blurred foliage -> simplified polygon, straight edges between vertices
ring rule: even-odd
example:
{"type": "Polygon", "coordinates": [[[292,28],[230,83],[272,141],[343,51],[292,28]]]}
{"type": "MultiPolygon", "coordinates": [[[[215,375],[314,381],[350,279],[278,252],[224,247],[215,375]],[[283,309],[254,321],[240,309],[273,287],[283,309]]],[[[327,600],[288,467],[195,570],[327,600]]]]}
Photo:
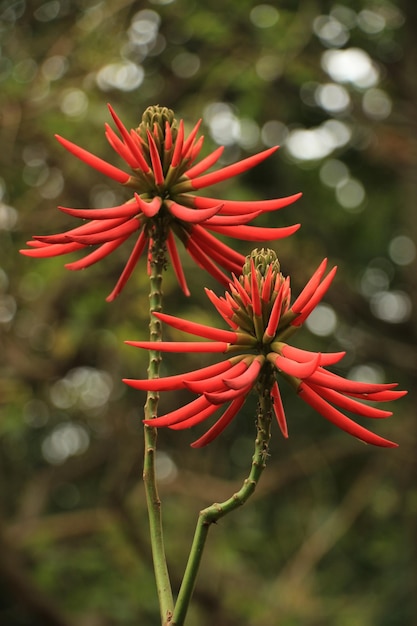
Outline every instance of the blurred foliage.
{"type": "MultiPolygon", "coordinates": [[[[284,394],[291,438],[284,442],[274,428],[269,464],[256,496],[241,511],[212,529],[189,618],[189,624],[311,626],[395,626],[417,623],[417,550],[416,419],[417,187],[417,7],[412,0],[308,0],[259,3],[252,0],[116,0],[93,3],[77,0],[0,2],[1,203],[0,208],[0,623],[6,626],[129,626],[159,622],[141,477],[141,415],[144,395],[122,386],[121,377],[144,377],[147,357],[122,342],[147,336],[147,278],[142,264],[118,300],[110,305],[104,301],[121,272],[126,249],[82,273],[66,272],[61,258],[33,262],[17,252],[33,234],[51,233],[72,226],[56,206],[110,206],[124,199],[122,190],[66,153],[53,138],[57,132],[118,165],[116,157],[104,140],[103,125],[109,118],[106,102],[111,102],[128,127],[137,125],[145,107],[157,103],[171,107],[191,125],[201,116],[208,150],[225,142],[225,163],[279,142],[283,148],[265,163],[235,181],[219,185],[219,198],[269,198],[303,191],[301,202],[270,217],[271,226],[302,222],[301,232],[275,246],[296,293],[324,255],[341,267],[336,282],[299,341],[308,349],[348,351],[340,369],[343,374],[398,382],[411,393],[394,407],[395,418],[375,425],[378,432],[401,443],[397,451],[370,449],[336,430],[291,395],[284,394]]],[[[254,399],[220,440],[200,452],[188,448],[198,432],[159,432],[159,462],[168,554],[174,587],[178,588],[198,510],[232,494],[249,469],[254,433],[254,399]]],[[[183,258],[193,297],[183,298],[169,270],[164,279],[166,311],[201,321],[213,320],[201,286],[218,287],[183,258]]],[[[160,411],[179,405],[184,398],[164,393],[160,411]]],[[[181,365],[184,372],[201,362],[189,354],[181,365]]],[[[168,356],[163,372],[178,373],[176,361],[168,356]]],[[[247,254],[250,246],[241,242],[238,249],[247,254]]]]}

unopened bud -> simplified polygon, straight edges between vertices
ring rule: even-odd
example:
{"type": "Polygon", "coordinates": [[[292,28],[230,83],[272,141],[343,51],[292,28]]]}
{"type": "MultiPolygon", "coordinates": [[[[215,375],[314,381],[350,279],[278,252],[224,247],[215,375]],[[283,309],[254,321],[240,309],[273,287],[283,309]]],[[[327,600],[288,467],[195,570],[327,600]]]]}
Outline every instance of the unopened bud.
{"type": "Polygon", "coordinates": [[[142,119],[137,131],[141,138],[147,143],[147,132],[148,130],[154,135],[155,141],[162,143],[165,137],[166,127],[166,122],[170,126],[173,138],[175,140],[177,129],[177,122],[175,118],[174,113],[171,109],[157,105],[153,106],[149,106],[143,114],[142,119]],[[155,129],[157,129],[157,136],[155,136],[155,129]]]}
{"type": "Polygon", "coordinates": [[[264,277],[270,265],[273,265],[273,273],[276,275],[280,273],[280,265],[276,253],[272,249],[264,248],[259,249],[254,249],[246,258],[242,273],[244,275],[250,276],[251,270],[251,259],[253,259],[255,270],[260,273],[261,276],[264,277]]]}

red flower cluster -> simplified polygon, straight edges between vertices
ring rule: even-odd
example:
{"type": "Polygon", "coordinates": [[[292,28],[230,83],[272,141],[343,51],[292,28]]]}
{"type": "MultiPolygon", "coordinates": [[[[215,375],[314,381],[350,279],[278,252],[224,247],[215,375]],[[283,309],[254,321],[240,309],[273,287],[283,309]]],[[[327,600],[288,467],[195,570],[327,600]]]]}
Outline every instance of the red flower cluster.
{"type": "Polygon", "coordinates": [[[66,268],[73,270],[83,269],[97,262],[118,248],[134,233],[138,233],[132,252],[114,289],[106,300],[111,301],[120,293],[145,249],[152,253],[157,246],[167,250],[179,283],[184,293],[189,294],[174,235],[179,239],[195,262],[227,287],[230,278],[222,271],[239,274],[244,260],[243,256],[216,238],[212,233],[249,241],[275,240],[292,234],[299,228],[299,224],[284,228],[264,228],[251,226],[247,224],[261,214],[279,209],[296,201],[301,193],[279,199],[259,201],[233,201],[197,196],[194,192],[242,173],[260,163],[275,151],[274,147],[210,173],[205,173],[219,160],[224,148],[220,147],[195,164],[203,144],[203,137],[197,138],[199,122],[186,138],[182,119],[178,124],[171,109],[150,106],[145,112],[140,127],[129,132],[109,105],[110,112],[118,130],[119,135],[107,124],[105,133],[109,143],[124,160],[130,169],[129,173],[117,168],[62,137],[56,137],[69,152],[110,178],[133,190],[133,197],[119,206],[102,209],[78,209],[59,207],[65,213],[89,222],[61,234],[34,237],[28,244],[31,248],[20,251],[25,255],[40,258],[57,256],[97,246],[80,260],[66,264],[66,268]]]}
{"type": "Polygon", "coordinates": [[[346,411],[368,418],[384,418],[393,414],[360,401],[391,401],[401,397],[407,392],[394,390],[397,384],[376,384],[347,380],[325,368],[340,361],[345,353],[313,353],[289,345],[285,341],[303,323],[325,294],[335,274],[335,267],[325,276],[327,261],[323,261],[292,305],[290,307],[290,281],[281,274],[279,264],[273,251],[255,250],[248,259],[239,280],[234,276],[223,298],[206,289],[207,296],[232,330],[221,330],[160,313],[153,313],[158,319],[177,329],[211,340],[210,342],[166,342],[134,341],[126,343],[137,347],[168,352],[216,352],[234,355],[218,363],[189,373],[151,380],[124,380],[127,384],[137,389],[155,391],[187,389],[199,394],[198,398],[178,409],[156,418],[145,420],[145,424],[157,427],[167,426],[173,429],[185,429],[201,423],[215,413],[222,406],[229,404],[223,414],[203,436],[193,443],[193,447],[203,447],[220,434],[236,415],[252,389],[271,394],[275,415],[283,435],[288,436],[285,414],[276,377],[278,373],[295,388],[301,398],[332,423],[364,442],[380,446],[393,447],[398,445],[367,430],[341,412],[346,411]]]}

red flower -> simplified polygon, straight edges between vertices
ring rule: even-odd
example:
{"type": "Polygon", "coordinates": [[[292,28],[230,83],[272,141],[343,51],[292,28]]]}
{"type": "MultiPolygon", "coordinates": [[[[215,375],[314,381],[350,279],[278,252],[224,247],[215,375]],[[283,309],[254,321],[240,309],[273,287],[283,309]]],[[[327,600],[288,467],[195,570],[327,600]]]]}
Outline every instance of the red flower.
{"type": "Polygon", "coordinates": [[[274,147],[210,173],[204,173],[218,161],[223,151],[222,146],[195,164],[203,143],[203,137],[197,138],[199,122],[185,138],[183,120],[177,123],[171,110],[159,107],[150,107],[145,111],[140,127],[129,132],[109,105],[109,109],[120,135],[106,124],[106,137],[113,148],[125,161],[130,169],[129,173],[117,168],[71,142],[57,135],[57,139],[69,152],[110,178],[133,190],[133,197],[122,205],[104,209],[78,209],[59,207],[64,213],[91,221],[61,234],[35,237],[28,244],[31,248],[20,251],[25,255],[39,258],[50,257],[98,246],[81,259],[65,265],[70,270],[83,269],[97,262],[120,246],[134,233],[138,233],[132,252],[114,289],[106,300],[111,301],[121,292],[146,247],[149,253],[159,246],[167,250],[179,283],[184,293],[189,294],[178,252],[174,235],[181,241],[194,261],[227,287],[229,279],[223,271],[239,273],[245,258],[217,239],[213,233],[250,241],[259,241],[277,239],[290,235],[298,229],[299,225],[282,228],[264,228],[247,225],[250,221],[261,214],[279,209],[297,200],[301,194],[278,199],[259,201],[233,201],[197,196],[194,192],[242,173],[260,163],[275,151],[274,147]]]}
{"type": "Polygon", "coordinates": [[[390,401],[401,397],[407,392],[394,390],[397,384],[375,384],[348,380],[328,370],[327,366],[333,365],[341,360],[345,353],[314,353],[291,346],[286,341],[302,324],[323,297],[330,285],[336,270],[335,266],[325,277],[326,259],[322,262],[296,300],[290,307],[290,280],[282,276],[275,254],[271,251],[255,250],[247,261],[239,280],[234,276],[223,298],[206,289],[207,296],[232,330],[221,330],[160,313],[153,313],[158,319],[177,329],[211,340],[210,342],[126,342],[138,347],[169,352],[214,352],[230,354],[229,358],[213,365],[189,373],[152,380],[124,380],[135,389],[160,391],[186,388],[198,394],[198,398],[186,405],[165,415],[145,420],[145,424],[157,427],[167,426],[173,429],[185,429],[205,420],[227,403],[227,409],[204,436],[193,443],[193,447],[202,447],[219,435],[235,416],[245,401],[250,391],[255,388],[260,393],[270,393],[273,400],[274,412],[283,435],[288,436],[285,414],[276,377],[280,375],[292,385],[302,399],[332,423],[364,442],[380,446],[393,447],[398,445],[367,430],[342,413],[346,411],[368,418],[384,418],[393,414],[360,401],[390,401]]]}

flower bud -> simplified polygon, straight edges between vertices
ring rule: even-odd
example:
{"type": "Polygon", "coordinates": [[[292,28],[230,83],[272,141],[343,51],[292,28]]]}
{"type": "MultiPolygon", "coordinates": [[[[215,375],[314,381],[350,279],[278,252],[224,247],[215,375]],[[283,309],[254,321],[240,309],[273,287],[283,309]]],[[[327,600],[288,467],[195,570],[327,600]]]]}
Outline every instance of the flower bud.
{"type": "Polygon", "coordinates": [[[251,272],[251,259],[252,259],[256,271],[259,272],[262,277],[264,278],[268,269],[272,264],[272,271],[275,276],[280,273],[280,264],[276,254],[272,249],[266,248],[257,249],[256,247],[246,258],[242,273],[244,275],[250,276],[251,272]]]}
{"type": "Polygon", "coordinates": [[[148,141],[147,133],[148,129],[152,134],[157,128],[157,136],[155,136],[155,140],[160,143],[162,143],[165,137],[166,127],[166,123],[169,124],[174,142],[177,134],[177,122],[175,118],[174,113],[171,109],[157,105],[153,106],[150,106],[144,111],[141,123],[137,129],[137,133],[146,144],[148,141]]]}

